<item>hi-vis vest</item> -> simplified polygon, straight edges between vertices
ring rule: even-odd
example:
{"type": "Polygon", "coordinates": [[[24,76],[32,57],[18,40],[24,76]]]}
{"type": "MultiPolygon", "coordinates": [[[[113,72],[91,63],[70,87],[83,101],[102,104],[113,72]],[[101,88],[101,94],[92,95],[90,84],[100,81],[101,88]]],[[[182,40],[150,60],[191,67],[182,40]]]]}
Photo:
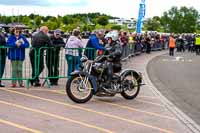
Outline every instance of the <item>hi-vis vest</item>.
{"type": "Polygon", "coordinates": [[[195,45],[200,45],[200,37],[196,37],[195,41],[195,45]]]}
{"type": "Polygon", "coordinates": [[[134,38],[130,36],[129,39],[129,43],[133,43],[134,42],[134,38]]]}
{"type": "Polygon", "coordinates": [[[170,37],[169,42],[169,47],[171,48],[175,48],[175,44],[176,40],[174,38],[170,37]]]}

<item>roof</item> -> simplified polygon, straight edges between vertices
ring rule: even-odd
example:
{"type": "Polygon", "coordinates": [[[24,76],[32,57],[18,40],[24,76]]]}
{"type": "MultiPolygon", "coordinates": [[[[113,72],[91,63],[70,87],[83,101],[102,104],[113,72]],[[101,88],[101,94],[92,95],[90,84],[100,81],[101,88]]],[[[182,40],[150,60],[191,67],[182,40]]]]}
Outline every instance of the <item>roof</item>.
{"type": "Polygon", "coordinates": [[[0,27],[9,28],[14,27],[18,27],[24,29],[28,29],[29,27],[23,24],[17,23],[8,23],[10,24],[5,25],[7,24],[0,24],[0,27]]]}

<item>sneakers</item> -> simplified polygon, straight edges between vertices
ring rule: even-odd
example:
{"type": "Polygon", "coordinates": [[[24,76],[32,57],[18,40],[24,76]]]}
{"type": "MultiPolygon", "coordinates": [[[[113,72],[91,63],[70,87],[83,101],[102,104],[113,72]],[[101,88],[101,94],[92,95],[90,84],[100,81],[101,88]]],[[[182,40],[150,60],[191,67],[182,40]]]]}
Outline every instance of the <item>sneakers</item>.
{"type": "Polygon", "coordinates": [[[53,86],[53,85],[57,86],[58,84],[58,82],[51,82],[50,85],[53,86]]]}
{"type": "Polygon", "coordinates": [[[26,87],[22,84],[18,85],[21,87],[26,87]]]}
{"type": "Polygon", "coordinates": [[[41,87],[41,84],[36,82],[35,81],[34,87],[41,87]]]}
{"type": "Polygon", "coordinates": [[[81,71],[79,70],[76,70],[72,72],[77,73],[81,71]]]}
{"type": "Polygon", "coordinates": [[[0,87],[5,87],[5,85],[1,83],[1,80],[0,82],[0,87]]]}
{"type": "MultiPolygon", "coordinates": [[[[10,87],[14,88],[17,87],[17,86],[14,82],[10,87]]],[[[19,87],[26,87],[22,84],[19,84],[19,87]]]]}
{"type": "Polygon", "coordinates": [[[1,84],[0,83],[0,87],[5,87],[5,85],[1,84]]]}
{"type": "Polygon", "coordinates": [[[11,87],[14,88],[16,87],[16,84],[12,84],[11,87]]]}

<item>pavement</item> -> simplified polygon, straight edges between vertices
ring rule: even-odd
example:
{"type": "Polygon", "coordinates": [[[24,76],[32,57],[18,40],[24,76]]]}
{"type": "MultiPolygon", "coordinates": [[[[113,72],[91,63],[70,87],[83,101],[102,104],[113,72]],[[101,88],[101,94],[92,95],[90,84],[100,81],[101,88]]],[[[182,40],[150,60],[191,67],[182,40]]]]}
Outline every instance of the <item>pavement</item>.
{"type": "Polygon", "coordinates": [[[160,52],[154,52],[150,55],[144,54],[126,61],[123,66],[126,68],[131,68],[143,73],[144,81],[146,85],[142,87],[138,97],[134,100],[127,101],[119,95],[111,98],[105,98],[93,97],[92,100],[85,104],[77,104],[72,102],[67,96],[65,92],[65,87],[66,79],[59,80],[59,86],[48,89],[48,87],[34,88],[32,87],[28,90],[24,88],[19,88],[13,89],[8,87],[6,88],[0,89],[0,128],[2,133],[25,133],[29,132],[36,133],[62,133],[66,132],[73,133],[85,132],[90,133],[143,133],[190,133],[197,132],[196,128],[189,127],[192,121],[170,102],[157,90],[150,80],[147,73],[146,68],[149,61],[157,56],[164,54],[167,51],[162,51],[160,52]]]}
{"type": "Polygon", "coordinates": [[[150,62],[148,66],[148,71],[150,78],[155,85],[161,93],[171,101],[178,107],[186,114],[192,118],[196,123],[200,124],[200,103],[199,105],[200,97],[200,87],[199,80],[200,70],[199,72],[200,64],[200,56],[196,56],[196,54],[194,53],[190,53],[187,52],[183,53],[176,53],[175,57],[171,57],[166,54],[167,55],[162,55],[155,58],[151,61],[150,62]]]}

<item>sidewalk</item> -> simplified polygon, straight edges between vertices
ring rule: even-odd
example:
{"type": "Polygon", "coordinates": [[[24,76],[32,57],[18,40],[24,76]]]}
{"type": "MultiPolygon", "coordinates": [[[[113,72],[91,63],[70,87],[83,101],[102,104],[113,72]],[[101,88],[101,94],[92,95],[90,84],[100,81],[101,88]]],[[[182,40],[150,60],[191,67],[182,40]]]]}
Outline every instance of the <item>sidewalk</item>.
{"type": "Polygon", "coordinates": [[[142,87],[140,95],[148,95],[148,96],[157,98],[160,103],[158,103],[162,105],[162,107],[160,107],[160,111],[164,109],[164,110],[178,120],[177,123],[169,123],[166,121],[162,121],[160,125],[173,126],[173,131],[183,133],[199,133],[200,131],[200,129],[198,125],[192,120],[187,116],[180,110],[169,101],[158,91],[149,78],[148,74],[147,73],[147,69],[146,69],[149,62],[150,61],[157,56],[162,55],[166,53],[168,53],[168,51],[161,51],[159,52],[152,52],[152,54],[143,54],[135,58],[128,59],[124,64],[124,67],[130,66],[127,68],[131,68],[142,73],[144,82],[146,85],[142,87]],[[184,129],[186,130],[183,130],[184,129]]]}

